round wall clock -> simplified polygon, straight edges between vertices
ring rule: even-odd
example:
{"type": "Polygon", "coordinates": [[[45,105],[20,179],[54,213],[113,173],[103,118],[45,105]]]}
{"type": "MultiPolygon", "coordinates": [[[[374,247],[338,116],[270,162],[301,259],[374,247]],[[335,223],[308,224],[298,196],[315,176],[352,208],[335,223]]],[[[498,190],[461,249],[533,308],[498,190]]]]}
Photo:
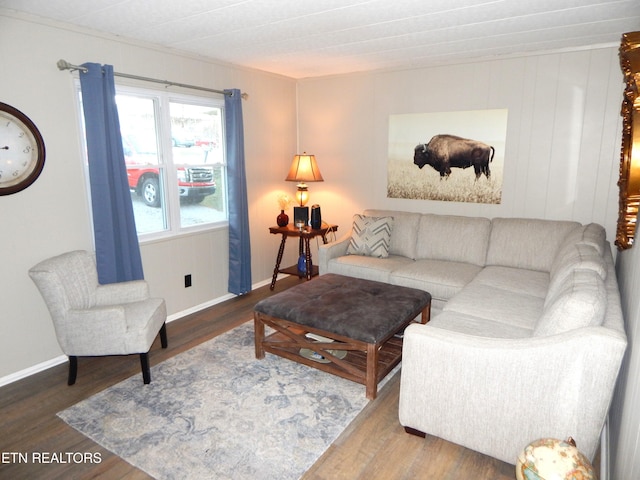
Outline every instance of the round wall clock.
{"type": "Polygon", "coordinates": [[[31,185],[38,177],[43,169],[45,158],[45,148],[43,138],[34,123],[22,112],[11,106],[0,102],[0,195],[9,195],[20,191],[31,185]]]}

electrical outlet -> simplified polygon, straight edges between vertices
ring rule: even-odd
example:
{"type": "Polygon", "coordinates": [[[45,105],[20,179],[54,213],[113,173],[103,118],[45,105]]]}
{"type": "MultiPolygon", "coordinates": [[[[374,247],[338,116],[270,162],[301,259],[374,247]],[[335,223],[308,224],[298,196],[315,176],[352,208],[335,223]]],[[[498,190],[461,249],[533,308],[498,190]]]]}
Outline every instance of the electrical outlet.
{"type": "Polygon", "coordinates": [[[184,278],[184,284],[185,288],[191,287],[192,285],[192,278],[191,274],[187,274],[184,278]]]}

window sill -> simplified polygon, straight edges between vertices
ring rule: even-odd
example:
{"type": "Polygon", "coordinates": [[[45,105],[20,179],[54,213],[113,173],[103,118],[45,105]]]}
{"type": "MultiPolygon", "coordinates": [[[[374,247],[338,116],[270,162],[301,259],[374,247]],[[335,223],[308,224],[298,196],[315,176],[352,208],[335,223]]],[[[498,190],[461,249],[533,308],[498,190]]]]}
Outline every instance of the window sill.
{"type": "Polygon", "coordinates": [[[171,232],[160,232],[151,234],[147,234],[139,237],[139,241],[140,245],[143,245],[168,242],[173,240],[190,236],[207,234],[215,231],[228,229],[228,221],[219,222],[205,226],[200,226],[184,229],[177,233],[171,232]]]}

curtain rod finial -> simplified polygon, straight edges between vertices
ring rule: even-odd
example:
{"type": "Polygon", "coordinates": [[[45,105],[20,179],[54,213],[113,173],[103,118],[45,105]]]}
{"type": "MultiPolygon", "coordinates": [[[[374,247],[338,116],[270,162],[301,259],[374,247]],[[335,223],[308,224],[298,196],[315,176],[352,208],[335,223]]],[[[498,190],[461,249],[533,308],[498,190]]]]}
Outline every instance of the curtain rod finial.
{"type": "Polygon", "coordinates": [[[59,59],[61,60],[58,60],[57,64],[56,64],[59,70],[63,70],[68,69],[70,68],[70,64],[65,60],[63,59],[59,59]]]}
{"type": "Polygon", "coordinates": [[[89,70],[88,69],[84,67],[71,64],[65,60],[64,59],[60,59],[56,64],[59,70],[69,70],[73,71],[77,70],[85,73],[89,70]]]}

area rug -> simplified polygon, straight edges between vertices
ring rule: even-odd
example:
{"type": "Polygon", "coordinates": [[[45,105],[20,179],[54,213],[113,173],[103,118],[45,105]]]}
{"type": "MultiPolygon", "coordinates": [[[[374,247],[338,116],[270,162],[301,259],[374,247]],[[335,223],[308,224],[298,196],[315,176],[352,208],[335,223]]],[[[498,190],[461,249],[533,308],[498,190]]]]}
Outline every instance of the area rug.
{"type": "Polygon", "coordinates": [[[270,354],[262,360],[255,359],[253,322],[243,325],[151,368],[152,382],[143,386],[140,375],[136,375],[89,398],[59,413],[60,418],[77,430],[138,468],[158,479],[297,479],[313,464],[367,404],[364,386],[270,354]]]}

